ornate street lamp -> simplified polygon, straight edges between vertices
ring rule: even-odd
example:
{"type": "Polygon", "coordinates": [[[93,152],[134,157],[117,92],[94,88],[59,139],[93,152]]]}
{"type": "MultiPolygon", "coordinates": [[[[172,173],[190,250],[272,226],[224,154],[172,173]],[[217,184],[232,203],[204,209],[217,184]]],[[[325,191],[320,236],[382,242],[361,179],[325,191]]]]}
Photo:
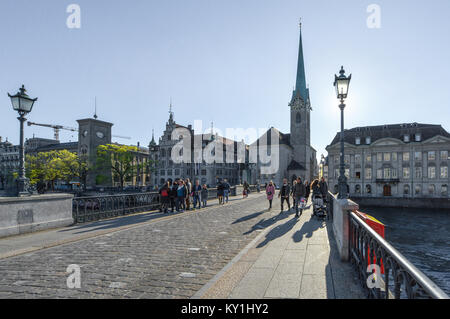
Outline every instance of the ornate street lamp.
{"type": "Polygon", "coordinates": [[[347,97],[348,93],[349,85],[351,79],[351,75],[348,77],[345,76],[345,71],[342,65],[339,76],[335,75],[335,80],[334,85],[336,90],[337,98],[340,99],[340,103],[339,107],[341,111],[341,123],[340,146],[340,175],[338,181],[338,198],[343,199],[348,198],[348,192],[347,179],[345,175],[344,150],[344,110],[345,106],[344,101],[347,97]]]}
{"type": "Polygon", "coordinates": [[[22,86],[17,94],[13,96],[8,93],[14,110],[18,112],[19,114],[18,120],[20,121],[20,139],[19,162],[20,160],[19,174],[17,182],[17,196],[29,195],[28,189],[29,185],[29,180],[25,176],[25,161],[24,138],[24,123],[26,120],[25,115],[31,112],[34,104],[37,100],[37,98],[33,99],[28,96],[25,88],[23,84],[22,86]]]}

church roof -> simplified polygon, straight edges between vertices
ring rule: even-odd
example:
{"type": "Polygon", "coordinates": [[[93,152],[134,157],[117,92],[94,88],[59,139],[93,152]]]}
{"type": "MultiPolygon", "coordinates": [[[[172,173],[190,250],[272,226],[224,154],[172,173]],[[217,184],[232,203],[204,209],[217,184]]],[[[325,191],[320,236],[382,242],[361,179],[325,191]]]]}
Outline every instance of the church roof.
{"type": "MultiPolygon", "coordinates": [[[[361,145],[365,145],[365,141],[366,137],[370,137],[371,143],[384,138],[392,138],[397,139],[403,142],[405,134],[410,136],[410,141],[414,141],[414,134],[421,134],[421,141],[426,140],[438,135],[450,138],[450,134],[441,125],[412,123],[409,124],[397,124],[373,126],[359,127],[345,130],[344,135],[344,142],[349,144],[356,145],[356,139],[358,136],[361,140],[361,145]]],[[[340,132],[338,132],[332,142],[329,146],[336,144],[340,142],[340,132]]]]}
{"type": "Polygon", "coordinates": [[[300,36],[299,43],[298,62],[297,71],[296,84],[292,97],[292,101],[297,98],[301,98],[302,100],[306,102],[309,98],[309,90],[306,85],[306,80],[304,60],[302,41],[301,24],[300,25],[300,36]]]}
{"type": "Polygon", "coordinates": [[[266,138],[268,140],[262,145],[270,145],[270,132],[273,131],[278,137],[278,141],[279,145],[285,145],[292,148],[291,144],[290,143],[290,134],[285,134],[281,132],[277,129],[273,127],[272,127],[266,131],[255,143],[258,142],[258,144],[263,144],[258,141],[262,141],[262,138],[266,138]]]}

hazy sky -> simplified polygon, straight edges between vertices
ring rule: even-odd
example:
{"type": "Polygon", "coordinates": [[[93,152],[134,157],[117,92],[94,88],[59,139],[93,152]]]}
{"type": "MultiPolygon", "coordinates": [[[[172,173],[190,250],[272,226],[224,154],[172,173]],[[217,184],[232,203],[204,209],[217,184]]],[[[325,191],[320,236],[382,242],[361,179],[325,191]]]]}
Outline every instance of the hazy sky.
{"type": "MultiPolygon", "coordinates": [[[[168,117],[168,105],[172,96],[176,121],[186,125],[202,119],[207,128],[213,120],[216,127],[223,130],[229,127],[260,128],[276,127],[285,133],[289,132],[289,102],[295,82],[298,49],[299,17],[303,23],[303,41],[307,81],[309,85],[313,110],[311,141],[320,156],[340,128],[338,102],[334,96],[333,79],[342,64],[353,76],[345,116],[346,128],[393,123],[416,122],[441,124],[450,131],[450,0],[416,1],[313,0],[309,1],[271,0],[113,0],[40,0],[1,0],[0,8],[0,135],[18,144],[18,122],[6,92],[15,93],[21,84],[25,84],[30,95],[39,99],[28,119],[35,122],[58,124],[77,127],[76,119],[91,117],[94,111],[94,97],[97,96],[99,119],[114,122],[113,134],[130,136],[133,140],[116,140],[128,144],[149,144],[153,127],[157,138],[161,135],[168,117]],[[66,7],[73,3],[81,6],[81,29],[68,29],[66,7]],[[381,28],[370,29],[367,25],[367,6],[377,3],[381,9],[381,28]]],[[[53,137],[53,130],[45,128],[26,127],[26,136],[53,137]]],[[[77,134],[62,131],[61,141],[77,140],[77,134]]]]}

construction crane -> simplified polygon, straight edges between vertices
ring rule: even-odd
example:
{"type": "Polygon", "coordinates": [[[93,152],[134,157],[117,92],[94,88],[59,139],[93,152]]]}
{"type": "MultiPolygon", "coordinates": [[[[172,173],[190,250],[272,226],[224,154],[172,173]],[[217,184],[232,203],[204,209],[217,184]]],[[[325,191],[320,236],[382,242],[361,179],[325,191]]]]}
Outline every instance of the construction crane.
{"type": "MultiPolygon", "coordinates": [[[[59,141],[59,134],[60,130],[66,130],[74,132],[78,132],[79,130],[75,128],[63,126],[61,125],[43,124],[31,122],[28,122],[28,126],[33,126],[31,125],[38,126],[52,128],[53,128],[54,132],[54,139],[58,141],[59,141]]],[[[131,139],[131,137],[121,136],[117,135],[113,135],[113,137],[124,139],[131,139]]]]}

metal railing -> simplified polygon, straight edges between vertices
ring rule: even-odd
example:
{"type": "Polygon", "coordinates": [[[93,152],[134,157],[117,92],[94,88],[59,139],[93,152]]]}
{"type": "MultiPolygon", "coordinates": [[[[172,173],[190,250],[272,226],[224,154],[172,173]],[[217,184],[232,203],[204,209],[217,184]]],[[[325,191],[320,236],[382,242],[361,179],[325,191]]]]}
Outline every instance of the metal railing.
{"type": "Polygon", "coordinates": [[[120,216],[157,209],[160,205],[159,193],[155,192],[148,193],[128,194],[83,197],[77,197],[73,199],[73,205],[72,209],[74,221],[76,223],[84,223],[109,218],[120,216]]]}
{"type": "MultiPolygon", "coordinates": [[[[76,223],[84,223],[136,213],[157,210],[160,208],[160,196],[158,192],[148,192],[144,193],[125,194],[82,197],[76,197],[73,199],[72,210],[74,221],[76,223]]],[[[217,188],[208,188],[208,199],[213,199],[217,198],[217,188]]],[[[238,195],[236,186],[231,186],[229,196],[234,196],[238,195]]]]}
{"type": "Polygon", "coordinates": [[[386,299],[447,299],[450,297],[425,275],[412,264],[397,250],[353,212],[349,213],[349,242],[350,258],[353,265],[356,269],[360,280],[369,298],[386,299]],[[369,265],[377,265],[376,269],[380,270],[376,275],[374,284],[370,285],[374,288],[369,288],[368,280],[368,269],[369,265]]]}

